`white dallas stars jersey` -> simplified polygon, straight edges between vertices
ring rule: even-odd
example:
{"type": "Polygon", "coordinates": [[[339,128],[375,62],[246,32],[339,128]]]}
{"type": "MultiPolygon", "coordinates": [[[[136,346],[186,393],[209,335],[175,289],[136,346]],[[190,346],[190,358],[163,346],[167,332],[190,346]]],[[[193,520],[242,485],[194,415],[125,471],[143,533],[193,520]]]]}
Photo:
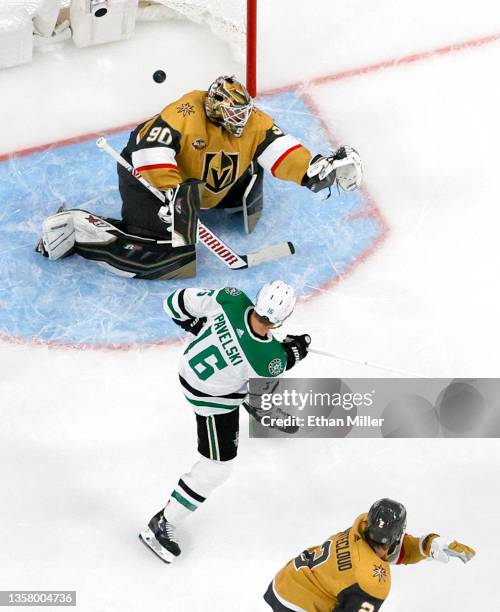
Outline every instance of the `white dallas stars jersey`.
{"type": "Polygon", "coordinates": [[[206,324],[185,350],[179,366],[179,374],[184,393],[196,412],[203,415],[222,413],[237,408],[246,397],[248,378],[280,376],[285,370],[287,362],[286,354],[280,342],[269,335],[265,338],[255,335],[250,328],[248,317],[254,305],[244,293],[234,288],[211,290],[189,288],[176,291],[165,299],[164,308],[169,316],[180,321],[195,317],[207,317],[206,324]]]}
{"type": "Polygon", "coordinates": [[[122,154],[145,179],[159,189],[172,188],[189,179],[199,179],[205,182],[201,200],[201,207],[206,209],[222,205],[248,181],[248,170],[254,161],[280,179],[301,183],[305,175],[312,155],[299,141],[276,126],[272,118],[255,107],[240,138],[232,136],[222,127],[214,124],[207,118],[204,105],[206,91],[192,91],[165,107],[160,113],[136,128],[131,134],[129,141],[122,154]]]}

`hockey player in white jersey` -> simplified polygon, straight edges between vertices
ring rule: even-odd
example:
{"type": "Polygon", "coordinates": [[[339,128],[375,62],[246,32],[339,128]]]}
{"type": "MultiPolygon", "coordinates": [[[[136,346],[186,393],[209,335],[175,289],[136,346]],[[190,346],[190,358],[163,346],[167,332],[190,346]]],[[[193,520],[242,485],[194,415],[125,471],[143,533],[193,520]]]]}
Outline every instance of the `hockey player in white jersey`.
{"type": "Polygon", "coordinates": [[[278,377],[307,355],[310,339],[309,335],[287,336],[281,343],[272,336],[271,330],[279,326],[292,314],[296,300],[293,289],[286,283],[278,280],[265,284],[258,293],[255,305],[241,290],[227,287],[219,290],[189,288],[176,291],[166,298],[164,307],[168,315],[179,325],[196,336],[185,350],[179,366],[179,377],[182,389],[196,416],[199,459],[188,473],[183,474],[171,494],[166,507],[157,513],[140,535],[141,540],[168,564],[181,553],[174,529],[205,501],[214,489],[222,484],[230,475],[237,452],[239,425],[239,406],[245,401],[249,377],[278,377]]]}

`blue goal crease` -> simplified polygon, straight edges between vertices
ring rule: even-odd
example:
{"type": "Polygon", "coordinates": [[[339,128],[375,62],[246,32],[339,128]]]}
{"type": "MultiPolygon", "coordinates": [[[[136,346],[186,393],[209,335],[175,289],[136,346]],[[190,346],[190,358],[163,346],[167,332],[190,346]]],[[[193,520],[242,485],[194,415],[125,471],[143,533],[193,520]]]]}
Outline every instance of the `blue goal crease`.
{"type": "MultiPolygon", "coordinates": [[[[291,183],[280,181],[269,175],[265,177],[264,212],[254,233],[247,237],[240,215],[228,215],[221,211],[204,212],[203,220],[239,253],[253,252],[266,245],[292,240],[296,248],[296,255],[243,271],[230,271],[200,245],[198,249],[198,278],[175,281],[144,281],[120,278],[77,256],[52,262],[34,252],[43,220],[63,204],[69,208],[84,208],[96,214],[119,218],[121,205],[114,162],[97,148],[93,140],[61,146],[0,162],[0,226],[2,231],[0,302],[0,334],[11,337],[62,343],[93,345],[154,343],[178,336],[178,329],[163,313],[162,300],[173,289],[184,286],[215,288],[235,285],[253,297],[261,285],[269,280],[280,278],[292,284],[300,296],[309,296],[313,290],[333,281],[371,249],[384,231],[378,216],[363,213],[371,210],[368,200],[361,192],[339,193],[334,189],[330,200],[322,201],[321,196],[291,183]]],[[[326,152],[331,142],[320,121],[299,96],[291,92],[265,98],[259,105],[272,115],[282,129],[294,135],[313,151],[326,152]]],[[[111,145],[120,151],[128,137],[128,131],[108,137],[111,145]]]]}

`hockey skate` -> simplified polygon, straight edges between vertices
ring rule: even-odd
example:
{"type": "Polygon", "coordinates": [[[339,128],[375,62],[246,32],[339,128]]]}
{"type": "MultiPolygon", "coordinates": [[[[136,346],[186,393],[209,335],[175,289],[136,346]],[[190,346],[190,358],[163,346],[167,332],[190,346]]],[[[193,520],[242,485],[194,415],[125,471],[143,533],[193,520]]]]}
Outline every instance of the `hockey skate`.
{"type": "Polygon", "coordinates": [[[175,558],[179,556],[181,552],[180,548],[175,537],[175,527],[164,518],[163,508],[151,519],[148,525],[139,535],[140,540],[154,552],[159,557],[166,563],[171,563],[175,558]]]}

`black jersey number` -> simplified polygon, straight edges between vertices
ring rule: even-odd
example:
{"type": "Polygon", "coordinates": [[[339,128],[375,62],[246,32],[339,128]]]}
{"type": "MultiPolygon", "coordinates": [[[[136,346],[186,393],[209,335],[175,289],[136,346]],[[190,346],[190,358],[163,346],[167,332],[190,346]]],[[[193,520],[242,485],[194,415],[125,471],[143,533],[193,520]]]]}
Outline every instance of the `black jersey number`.
{"type": "Polygon", "coordinates": [[[368,602],[364,602],[361,606],[359,610],[359,612],[373,612],[376,610],[375,609],[374,605],[368,602]]]}
{"type": "Polygon", "coordinates": [[[330,555],[332,541],[328,540],[322,544],[319,551],[311,552],[307,550],[294,559],[295,570],[300,570],[301,568],[308,567],[309,569],[313,569],[318,566],[327,561],[330,555]]]}
{"type": "Polygon", "coordinates": [[[172,135],[170,129],[167,127],[163,127],[156,126],[151,129],[146,140],[148,142],[157,142],[164,145],[169,146],[172,142],[172,135]]]}

